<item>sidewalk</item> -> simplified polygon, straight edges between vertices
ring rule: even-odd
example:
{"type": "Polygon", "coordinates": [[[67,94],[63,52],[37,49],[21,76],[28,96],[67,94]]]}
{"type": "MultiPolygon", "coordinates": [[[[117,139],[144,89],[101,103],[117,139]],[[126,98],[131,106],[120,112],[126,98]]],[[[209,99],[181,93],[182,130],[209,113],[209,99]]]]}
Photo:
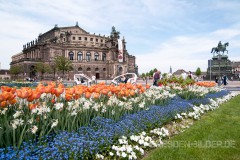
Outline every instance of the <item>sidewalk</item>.
{"type": "Polygon", "coordinates": [[[240,91],[240,81],[228,81],[228,84],[226,86],[222,85],[222,86],[228,90],[233,91],[240,91]]]}

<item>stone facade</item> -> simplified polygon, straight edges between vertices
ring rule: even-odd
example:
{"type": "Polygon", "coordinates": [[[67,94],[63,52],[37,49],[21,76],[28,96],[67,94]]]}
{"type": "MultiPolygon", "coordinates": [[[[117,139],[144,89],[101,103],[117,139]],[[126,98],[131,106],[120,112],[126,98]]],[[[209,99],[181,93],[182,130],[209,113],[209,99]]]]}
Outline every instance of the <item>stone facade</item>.
{"type": "Polygon", "coordinates": [[[11,78],[11,76],[9,70],[5,69],[0,69],[0,81],[5,80],[10,80],[11,78]]]}
{"type": "MultiPolygon", "coordinates": [[[[73,66],[73,70],[68,73],[65,78],[73,79],[73,75],[81,73],[85,74],[89,76],[96,76],[97,79],[110,79],[118,75],[123,74],[127,72],[132,72],[136,73],[137,69],[135,61],[135,57],[129,54],[126,49],[126,43],[124,38],[121,40],[123,48],[123,62],[119,62],[118,55],[119,54],[118,47],[118,41],[120,33],[115,30],[115,27],[112,27],[112,31],[110,36],[91,34],[78,26],[78,23],[74,26],[66,27],[58,27],[56,24],[54,28],[43,34],[40,34],[36,40],[30,42],[25,45],[23,45],[23,49],[21,53],[12,56],[12,62],[9,64],[12,66],[17,65],[21,65],[24,71],[21,75],[23,78],[27,77],[31,77],[31,78],[40,76],[35,69],[35,63],[42,61],[50,65],[54,62],[54,57],[59,56],[64,56],[72,61],[73,66]]],[[[53,79],[53,74],[47,73],[45,75],[45,79],[53,79]]],[[[62,76],[61,72],[57,72],[57,76],[62,76]]]]}
{"type": "Polygon", "coordinates": [[[217,77],[221,76],[221,77],[225,75],[229,78],[233,76],[232,71],[232,62],[229,60],[227,55],[223,55],[219,54],[219,56],[213,56],[212,59],[208,60],[207,77],[207,79],[212,79],[213,80],[217,77]],[[211,75],[211,78],[210,77],[211,75]]]}

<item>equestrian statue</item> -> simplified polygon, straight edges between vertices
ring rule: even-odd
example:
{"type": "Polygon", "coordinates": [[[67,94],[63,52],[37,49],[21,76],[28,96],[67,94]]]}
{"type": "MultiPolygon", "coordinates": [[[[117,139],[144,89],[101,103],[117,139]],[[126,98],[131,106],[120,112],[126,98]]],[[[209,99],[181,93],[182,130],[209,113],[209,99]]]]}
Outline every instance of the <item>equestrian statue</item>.
{"type": "Polygon", "coordinates": [[[227,42],[223,44],[221,42],[220,40],[217,47],[213,47],[211,51],[211,54],[212,52],[215,57],[215,54],[214,53],[220,54],[220,52],[222,52],[223,56],[225,51],[226,51],[228,55],[228,50],[225,48],[230,45],[229,44],[228,42],[227,42]]]}

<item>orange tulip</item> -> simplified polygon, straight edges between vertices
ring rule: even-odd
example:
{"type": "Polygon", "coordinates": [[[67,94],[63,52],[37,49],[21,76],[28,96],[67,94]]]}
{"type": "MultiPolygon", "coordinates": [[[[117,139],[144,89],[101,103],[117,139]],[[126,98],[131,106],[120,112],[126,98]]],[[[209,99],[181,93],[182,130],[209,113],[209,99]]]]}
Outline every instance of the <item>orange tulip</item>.
{"type": "Polygon", "coordinates": [[[110,91],[108,94],[108,97],[111,97],[113,95],[110,91]]]}
{"type": "Polygon", "coordinates": [[[97,99],[100,97],[100,94],[95,92],[94,94],[93,92],[93,96],[96,100],[97,99]]]}
{"type": "Polygon", "coordinates": [[[101,93],[105,95],[107,95],[109,91],[108,89],[103,89],[101,93]]]}
{"type": "Polygon", "coordinates": [[[17,97],[22,98],[22,91],[20,90],[16,90],[17,96],[17,97]]]}
{"type": "Polygon", "coordinates": [[[54,103],[56,102],[55,99],[52,99],[51,102],[54,103]]]}
{"type": "Polygon", "coordinates": [[[88,99],[91,97],[91,93],[90,92],[86,92],[85,94],[85,98],[89,98],[88,99]]]}
{"type": "Polygon", "coordinates": [[[4,91],[2,94],[2,95],[4,99],[4,100],[8,100],[11,95],[9,92],[4,91]]]}
{"type": "Polygon", "coordinates": [[[121,96],[124,96],[125,94],[124,90],[121,90],[120,93],[121,96]]]}
{"type": "Polygon", "coordinates": [[[83,90],[79,88],[80,89],[75,89],[75,93],[79,95],[82,95],[83,94],[83,90]]]}
{"type": "Polygon", "coordinates": [[[141,89],[140,87],[140,89],[142,93],[146,91],[145,90],[143,86],[141,89]]]}
{"type": "Polygon", "coordinates": [[[16,96],[17,95],[15,95],[10,92],[9,91],[9,96],[8,100],[10,101],[14,99],[16,96]]]}
{"type": "Polygon", "coordinates": [[[31,111],[32,110],[36,108],[37,106],[37,104],[29,104],[28,107],[31,111]]]}
{"type": "Polygon", "coordinates": [[[72,95],[70,94],[66,94],[65,97],[66,100],[68,101],[72,99],[72,95]]]}
{"type": "Polygon", "coordinates": [[[18,101],[15,99],[13,99],[8,102],[12,105],[13,105],[18,101]]]}
{"type": "Polygon", "coordinates": [[[142,88],[142,84],[137,84],[137,88],[139,89],[142,88]]]}
{"type": "Polygon", "coordinates": [[[39,99],[41,95],[40,93],[36,92],[34,92],[32,96],[34,99],[39,99]]]}
{"type": "Polygon", "coordinates": [[[79,99],[80,97],[81,96],[76,94],[73,96],[75,100],[79,99]]]}
{"type": "Polygon", "coordinates": [[[125,90],[125,96],[128,97],[130,93],[130,91],[129,90],[125,90]]]}
{"type": "Polygon", "coordinates": [[[95,91],[96,93],[100,93],[100,88],[96,88],[95,91]]]}
{"type": "Polygon", "coordinates": [[[45,93],[51,93],[52,87],[53,86],[47,86],[45,89],[45,93]]]}
{"type": "Polygon", "coordinates": [[[3,96],[0,94],[0,102],[4,101],[5,100],[3,96]]]}
{"type": "Polygon", "coordinates": [[[3,101],[0,103],[0,107],[3,108],[7,106],[7,102],[5,101],[3,101]]]}
{"type": "Polygon", "coordinates": [[[12,88],[11,92],[13,95],[16,91],[16,88],[12,88]]]}
{"type": "Polygon", "coordinates": [[[151,87],[148,85],[146,85],[146,89],[149,89],[151,87]]]}
{"type": "Polygon", "coordinates": [[[132,89],[130,92],[131,97],[132,96],[136,95],[135,94],[135,93],[132,89]]]}

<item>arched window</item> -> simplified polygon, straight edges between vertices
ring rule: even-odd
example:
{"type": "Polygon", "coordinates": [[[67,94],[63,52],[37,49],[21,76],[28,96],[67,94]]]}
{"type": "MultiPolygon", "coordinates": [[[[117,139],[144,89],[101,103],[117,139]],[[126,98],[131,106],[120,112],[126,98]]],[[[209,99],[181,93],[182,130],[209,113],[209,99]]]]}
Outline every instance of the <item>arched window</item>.
{"type": "Polygon", "coordinates": [[[90,72],[91,70],[91,68],[89,66],[87,69],[87,72],[90,72]]]}
{"type": "Polygon", "coordinates": [[[99,71],[99,68],[95,68],[95,71],[99,71]]]}
{"type": "Polygon", "coordinates": [[[88,52],[86,55],[86,60],[89,61],[91,60],[91,53],[88,52]]]}
{"type": "Polygon", "coordinates": [[[79,67],[78,70],[80,72],[82,72],[83,68],[82,70],[82,67],[79,67]]]}
{"type": "Polygon", "coordinates": [[[102,61],[106,61],[106,53],[102,53],[102,61]]]}
{"type": "Polygon", "coordinates": [[[83,60],[83,56],[82,52],[79,52],[77,56],[78,60],[81,61],[83,60]]]}
{"type": "Polygon", "coordinates": [[[98,61],[99,59],[99,54],[97,53],[95,53],[94,57],[95,61],[98,61]]]}
{"type": "Polygon", "coordinates": [[[70,60],[74,60],[74,53],[72,52],[69,53],[69,58],[70,60]]]}

